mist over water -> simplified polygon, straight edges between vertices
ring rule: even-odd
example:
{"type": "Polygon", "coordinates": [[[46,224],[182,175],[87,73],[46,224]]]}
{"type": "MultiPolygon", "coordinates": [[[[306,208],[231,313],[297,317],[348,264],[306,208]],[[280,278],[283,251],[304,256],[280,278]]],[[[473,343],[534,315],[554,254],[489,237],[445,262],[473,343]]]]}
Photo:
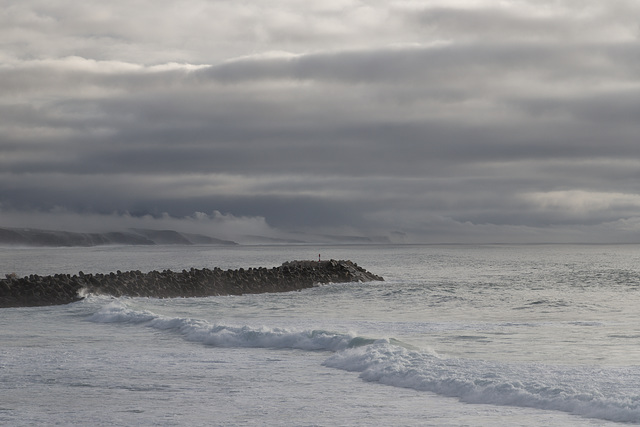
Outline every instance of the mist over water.
{"type": "Polygon", "coordinates": [[[293,293],[183,299],[111,298],[92,296],[81,302],[59,307],[4,309],[0,319],[2,394],[10,397],[0,405],[0,420],[14,426],[41,423],[73,424],[83,418],[95,425],[275,425],[283,423],[325,425],[596,425],[640,422],[640,353],[637,349],[640,294],[640,248],[633,246],[282,246],[274,247],[114,247],[48,250],[44,249],[0,250],[2,265],[19,273],[100,272],[131,269],[234,268],[278,265],[287,260],[322,257],[351,260],[385,278],[386,282],[333,284],[293,293]]]}

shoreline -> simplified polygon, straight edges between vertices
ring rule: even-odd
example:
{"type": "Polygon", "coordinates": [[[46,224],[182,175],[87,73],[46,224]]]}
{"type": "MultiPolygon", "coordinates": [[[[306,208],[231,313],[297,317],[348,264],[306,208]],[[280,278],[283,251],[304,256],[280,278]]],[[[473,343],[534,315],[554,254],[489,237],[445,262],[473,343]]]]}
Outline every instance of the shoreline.
{"type": "Polygon", "coordinates": [[[380,281],[385,279],[366,270],[349,260],[331,260],[327,261],[292,261],[283,263],[280,267],[225,270],[217,268],[190,269],[179,272],[167,270],[144,273],[140,271],[114,272],[106,274],[86,274],[81,271],[77,275],[59,274],[45,276],[31,275],[20,278],[14,275],[7,275],[5,279],[0,279],[0,308],[62,305],[82,300],[85,294],[98,294],[115,296],[168,298],[183,297],[200,297],[224,295],[237,295],[257,293],[270,293],[296,291],[312,287],[317,284],[380,281]]]}

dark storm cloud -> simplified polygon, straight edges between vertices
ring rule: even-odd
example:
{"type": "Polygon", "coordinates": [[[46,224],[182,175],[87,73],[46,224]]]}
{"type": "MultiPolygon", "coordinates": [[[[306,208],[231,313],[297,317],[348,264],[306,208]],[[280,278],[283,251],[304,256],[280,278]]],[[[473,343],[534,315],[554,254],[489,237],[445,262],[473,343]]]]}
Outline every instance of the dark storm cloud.
{"type": "Polygon", "coordinates": [[[177,9],[172,3],[85,3],[79,10],[64,2],[52,6],[32,0],[8,7],[0,20],[0,34],[5,42],[0,64],[0,210],[14,224],[37,225],[37,218],[58,218],[62,224],[136,222],[211,227],[226,235],[246,227],[272,237],[291,231],[406,236],[412,241],[576,241],[629,240],[638,233],[640,150],[636,141],[640,130],[640,56],[637,49],[639,31],[631,16],[640,9],[633,1],[606,5],[595,2],[509,2],[498,7],[491,2],[330,2],[316,6],[285,1],[269,5],[192,1],[177,9]],[[196,212],[205,212],[205,222],[193,220],[196,212]],[[131,18],[147,12],[148,21],[131,18]]]}

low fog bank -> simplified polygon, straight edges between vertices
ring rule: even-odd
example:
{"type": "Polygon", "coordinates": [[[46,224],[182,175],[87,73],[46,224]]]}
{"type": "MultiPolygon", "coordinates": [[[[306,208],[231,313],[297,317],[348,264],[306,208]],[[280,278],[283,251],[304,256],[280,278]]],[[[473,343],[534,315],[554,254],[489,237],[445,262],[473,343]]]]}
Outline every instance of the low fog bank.
{"type": "Polygon", "coordinates": [[[0,245],[7,246],[83,247],[105,245],[215,245],[224,246],[244,244],[271,244],[356,243],[360,244],[377,243],[394,243],[386,236],[367,236],[352,230],[331,230],[331,232],[291,232],[280,230],[269,225],[263,217],[241,217],[214,211],[211,215],[198,212],[186,217],[178,218],[165,214],[155,217],[148,215],[138,217],[128,214],[115,214],[107,215],[75,213],[61,210],[54,212],[4,212],[0,226],[0,245]]]}
{"type": "MultiPolygon", "coordinates": [[[[106,245],[210,245],[227,246],[240,245],[236,241],[220,239],[201,234],[183,233],[173,230],[161,230],[137,229],[126,231],[114,231],[102,233],[86,233],[67,231],[23,228],[19,229],[0,228],[0,245],[51,247],[84,247],[106,245]]],[[[378,243],[391,243],[388,239],[381,237],[341,236],[308,236],[309,240],[284,239],[253,235],[251,236],[241,236],[242,244],[280,244],[343,243],[359,244],[378,243]]]]}
{"type": "Polygon", "coordinates": [[[449,218],[424,211],[410,212],[390,208],[385,212],[374,212],[352,225],[311,225],[290,227],[273,225],[263,216],[240,216],[214,211],[210,214],[199,212],[180,217],[167,214],[137,216],[127,213],[100,214],[79,213],[61,209],[46,212],[6,210],[0,209],[0,246],[45,246],[54,247],[112,245],[231,245],[362,244],[612,244],[636,244],[640,242],[640,216],[607,221],[579,223],[554,223],[538,225],[494,223],[490,221],[476,222],[449,218]]]}

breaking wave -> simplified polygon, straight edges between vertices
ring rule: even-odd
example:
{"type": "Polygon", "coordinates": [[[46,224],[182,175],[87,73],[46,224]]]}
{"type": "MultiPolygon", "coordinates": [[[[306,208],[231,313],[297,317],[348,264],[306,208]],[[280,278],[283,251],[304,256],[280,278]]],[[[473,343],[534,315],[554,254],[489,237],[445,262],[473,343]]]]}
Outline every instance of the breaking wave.
{"type": "Polygon", "coordinates": [[[575,366],[564,366],[560,367],[536,364],[509,364],[476,360],[443,358],[433,353],[412,350],[397,346],[376,342],[369,346],[335,353],[324,362],[326,366],[360,373],[363,380],[394,386],[432,392],[440,395],[457,398],[467,403],[502,405],[561,411],[582,416],[620,422],[640,422],[640,390],[637,385],[640,379],[640,371],[636,368],[610,368],[575,366]]]}
{"type": "Polygon", "coordinates": [[[634,367],[607,368],[591,366],[556,366],[528,363],[509,363],[480,360],[448,358],[431,351],[416,350],[396,340],[365,338],[352,333],[340,333],[323,330],[298,330],[279,328],[215,325],[203,320],[158,315],[148,311],[135,311],[121,301],[114,301],[89,317],[90,321],[100,323],[120,323],[135,324],[180,334],[186,340],[212,346],[296,349],[308,351],[329,351],[334,353],[323,362],[324,366],[358,373],[363,380],[393,386],[431,392],[470,403],[514,406],[560,411],[582,416],[618,422],[640,423],[640,368],[634,367]]]}
{"type": "Polygon", "coordinates": [[[176,332],[183,336],[186,340],[219,347],[238,347],[283,348],[316,351],[322,350],[335,352],[356,346],[370,344],[371,340],[351,334],[342,334],[322,330],[298,331],[281,328],[256,328],[244,326],[213,325],[206,321],[197,319],[163,316],[147,311],[137,311],[129,308],[117,300],[90,317],[88,320],[99,323],[120,323],[141,324],[156,329],[176,332]]]}

